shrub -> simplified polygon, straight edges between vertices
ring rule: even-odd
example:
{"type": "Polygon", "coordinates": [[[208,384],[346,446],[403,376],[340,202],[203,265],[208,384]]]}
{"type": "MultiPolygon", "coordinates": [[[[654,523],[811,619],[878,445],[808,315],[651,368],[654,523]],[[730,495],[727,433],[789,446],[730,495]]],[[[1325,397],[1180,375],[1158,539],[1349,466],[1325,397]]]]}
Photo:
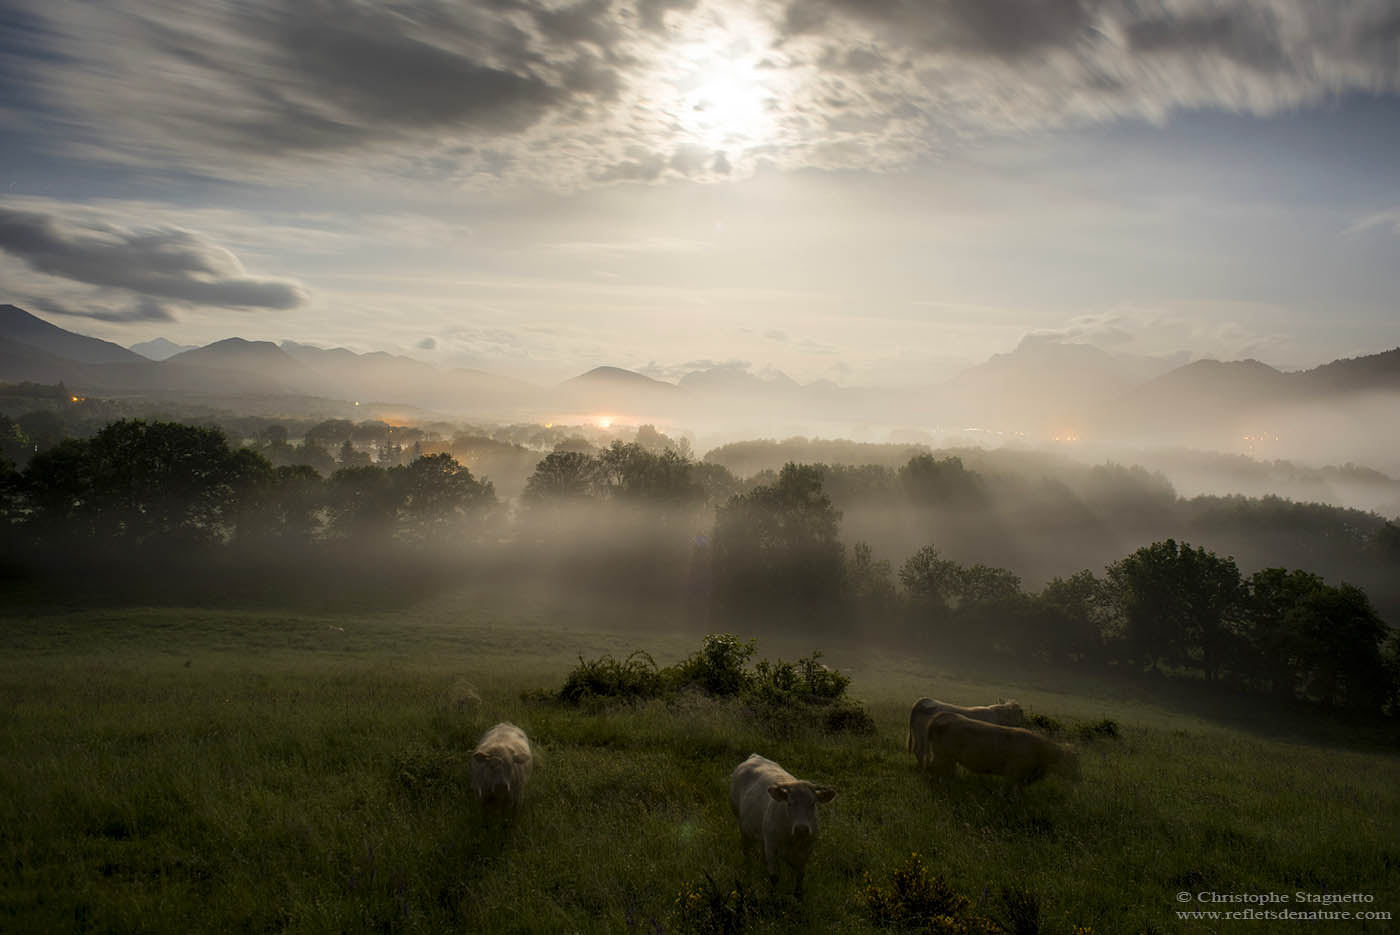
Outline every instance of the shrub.
{"type": "Polygon", "coordinates": [[[1081,724],[1075,728],[1075,734],[1080,740],[1089,741],[1100,737],[1109,738],[1117,738],[1119,734],[1119,729],[1116,721],[1110,718],[1104,718],[1097,722],[1081,724]]]}
{"type": "Polygon", "coordinates": [[[663,686],[662,676],[654,660],[648,653],[639,650],[630,654],[621,662],[608,654],[591,661],[579,657],[579,665],[570,672],[558,694],[559,700],[576,705],[588,697],[635,699],[656,697],[661,694],[663,686]]]}
{"type": "Polygon", "coordinates": [[[700,650],[673,668],[671,675],[678,687],[694,683],[711,695],[728,697],[738,695],[751,685],[753,676],[744,668],[757,649],[754,640],[745,641],[732,634],[707,634],[700,650]]]}
{"type": "Polygon", "coordinates": [[[676,932],[698,935],[736,935],[744,930],[754,909],[741,883],[736,880],[732,888],[727,891],[721,889],[707,872],[702,882],[688,883],[682,886],[674,905],[675,927],[676,932]]]}
{"type": "Polygon", "coordinates": [[[877,885],[867,873],[855,901],[871,921],[877,925],[910,929],[933,933],[985,932],[991,930],[984,918],[969,915],[970,900],[958,892],[939,875],[930,873],[921,855],[916,852],[891,872],[888,885],[877,885]]]}

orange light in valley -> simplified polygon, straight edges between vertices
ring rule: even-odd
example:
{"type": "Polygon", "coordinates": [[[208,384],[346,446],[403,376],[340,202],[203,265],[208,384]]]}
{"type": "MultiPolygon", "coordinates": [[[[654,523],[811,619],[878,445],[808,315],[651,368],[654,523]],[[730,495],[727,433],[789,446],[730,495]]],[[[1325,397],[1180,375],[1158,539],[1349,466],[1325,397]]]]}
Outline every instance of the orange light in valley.
{"type": "Polygon", "coordinates": [[[612,426],[613,418],[606,416],[598,417],[597,424],[600,428],[607,429],[612,426]]]}

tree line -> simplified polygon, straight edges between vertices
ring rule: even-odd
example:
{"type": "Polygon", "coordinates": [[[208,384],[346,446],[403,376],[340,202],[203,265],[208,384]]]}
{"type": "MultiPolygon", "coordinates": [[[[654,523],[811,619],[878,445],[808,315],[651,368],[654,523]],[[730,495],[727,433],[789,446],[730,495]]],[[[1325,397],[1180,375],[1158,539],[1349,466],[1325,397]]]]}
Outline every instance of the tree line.
{"type": "MultiPolygon", "coordinates": [[[[127,419],[111,423],[89,438],[67,439],[32,456],[23,470],[0,460],[0,514],[8,563],[21,568],[23,556],[200,555],[255,553],[276,547],[279,555],[309,557],[341,545],[437,554],[471,544],[482,554],[508,554],[580,583],[701,603],[710,615],[748,615],[834,629],[864,626],[938,651],[1023,658],[1060,666],[1199,680],[1244,691],[1356,710],[1394,710],[1400,688],[1400,644],[1363,589],[1296,568],[1266,567],[1245,576],[1234,560],[1172,538],[1158,540],[1108,564],[1100,576],[1086,569],[1029,592],[1003,563],[956,560],[931,543],[917,549],[896,568],[863,541],[842,542],[843,516],[828,489],[858,482],[858,469],[792,464],[747,480],[652,438],[591,451],[561,447],[541,457],[515,504],[500,501],[492,484],[446,453],[426,454],[396,465],[345,464],[324,478],[309,465],[275,465],[256,449],[232,447],[215,428],[127,419]]],[[[986,487],[957,460],[919,454],[893,474],[909,499],[928,508],[955,503],[966,520],[985,504],[986,487]]],[[[1381,534],[1400,546],[1400,531],[1387,523],[1381,534]]],[[[924,542],[947,531],[936,523],[927,527],[924,542]]]]}

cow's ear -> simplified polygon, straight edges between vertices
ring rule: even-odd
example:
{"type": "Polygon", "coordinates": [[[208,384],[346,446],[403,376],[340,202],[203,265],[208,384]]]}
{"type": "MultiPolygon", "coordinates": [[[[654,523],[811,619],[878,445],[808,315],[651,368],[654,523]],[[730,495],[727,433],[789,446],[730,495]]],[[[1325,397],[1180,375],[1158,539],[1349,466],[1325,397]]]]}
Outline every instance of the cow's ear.
{"type": "Polygon", "coordinates": [[[826,787],[816,787],[813,791],[818,802],[824,803],[829,802],[836,797],[836,790],[826,787]]]}
{"type": "Polygon", "coordinates": [[[770,785],[768,788],[769,795],[775,800],[780,801],[787,801],[788,797],[788,789],[783,785],[770,785]]]}
{"type": "Polygon", "coordinates": [[[526,762],[530,759],[530,754],[523,752],[516,752],[513,756],[514,762],[518,764],[522,764],[526,762]]]}
{"type": "Polygon", "coordinates": [[[479,761],[485,761],[491,758],[488,753],[478,751],[473,752],[473,759],[479,761]]]}

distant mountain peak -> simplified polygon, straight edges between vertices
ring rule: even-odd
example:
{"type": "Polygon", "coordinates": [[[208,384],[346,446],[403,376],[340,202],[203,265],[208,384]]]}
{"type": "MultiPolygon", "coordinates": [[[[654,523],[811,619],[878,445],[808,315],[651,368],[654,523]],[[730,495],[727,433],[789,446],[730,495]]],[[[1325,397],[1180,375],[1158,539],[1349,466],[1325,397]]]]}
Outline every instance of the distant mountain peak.
{"type": "Polygon", "coordinates": [[[146,358],[114,343],[69,331],[38,317],[14,304],[0,305],[0,338],[16,341],[68,360],[90,364],[149,362],[146,358]]]}
{"type": "Polygon", "coordinates": [[[198,345],[180,345],[161,336],[151,340],[130,345],[130,350],[153,361],[162,361],[182,352],[195,349],[198,345]]]}
{"type": "Polygon", "coordinates": [[[674,384],[659,381],[638,372],[612,366],[599,366],[566,381],[564,385],[572,385],[602,383],[626,383],[638,386],[674,388],[674,384]]]}

